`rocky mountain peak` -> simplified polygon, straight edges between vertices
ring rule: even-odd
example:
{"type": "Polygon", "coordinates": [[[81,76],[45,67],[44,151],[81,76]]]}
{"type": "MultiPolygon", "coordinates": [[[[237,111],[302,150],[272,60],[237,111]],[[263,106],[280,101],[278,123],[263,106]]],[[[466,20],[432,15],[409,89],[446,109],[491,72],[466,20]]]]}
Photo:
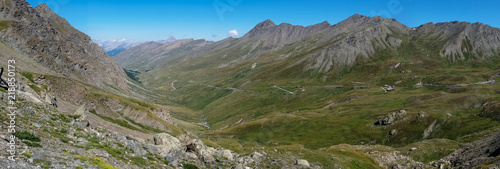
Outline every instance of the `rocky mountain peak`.
{"type": "Polygon", "coordinates": [[[266,20],[256,25],[254,29],[266,29],[277,25],[271,20],[269,19],[267,20],[266,20]]]}
{"type": "Polygon", "coordinates": [[[43,17],[47,19],[52,19],[65,20],[50,9],[47,4],[43,3],[34,8],[36,12],[40,14],[43,17]]]}
{"type": "Polygon", "coordinates": [[[48,6],[47,4],[43,3],[42,3],[36,7],[35,6],[35,10],[40,11],[48,11],[53,12],[48,6]]]}
{"type": "Polygon", "coordinates": [[[325,22],[322,22],[318,24],[315,25],[324,26],[331,26],[331,24],[327,21],[323,21],[325,22]]]}
{"type": "Polygon", "coordinates": [[[288,23],[281,23],[279,26],[269,19],[258,24],[251,30],[241,38],[240,42],[244,42],[253,39],[258,39],[265,42],[266,44],[274,46],[278,46],[297,41],[305,37],[330,27],[331,25],[326,21],[318,24],[305,27],[297,25],[293,25],[288,23]]]}
{"type": "Polygon", "coordinates": [[[169,36],[169,38],[165,40],[161,40],[157,41],[156,42],[164,44],[176,41],[178,40],[173,36],[169,36]]]}
{"type": "Polygon", "coordinates": [[[396,26],[400,28],[407,28],[406,26],[398,22],[397,20],[393,19],[384,18],[380,16],[378,16],[370,17],[358,14],[354,14],[348,18],[334,25],[337,29],[342,28],[352,29],[353,28],[367,27],[371,27],[378,24],[386,24],[396,26]]]}
{"type": "Polygon", "coordinates": [[[359,20],[366,19],[370,18],[370,17],[359,14],[355,14],[346,19],[347,20],[359,20]]]}

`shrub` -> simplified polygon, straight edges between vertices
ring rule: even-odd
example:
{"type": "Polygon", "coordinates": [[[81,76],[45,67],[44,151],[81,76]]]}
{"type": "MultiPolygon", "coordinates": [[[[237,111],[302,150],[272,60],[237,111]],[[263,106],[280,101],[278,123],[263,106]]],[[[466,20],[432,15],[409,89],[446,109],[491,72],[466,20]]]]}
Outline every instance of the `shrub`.
{"type": "Polygon", "coordinates": [[[42,140],[39,137],[33,134],[26,131],[23,131],[19,132],[14,132],[13,135],[19,139],[23,140],[27,140],[35,142],[39,142],[42,140]]]}
{"type": "Polygon", "coordinates": [[[28,152],[24,152],[21,154],[27,157],[27,158],[31,158],[31,154],[28,152]]]}
{"type": "Polygon", "coordinates": [[[186,163],[182,163],[184,168],[185,169],[200,169],[198,167],[192,164],[186,163]]]}
{"type": "Polygon", "coordinates": [[[63,142],[63,143],[67,143],[72,139],[67,138],[60,138],[59,140],[63,142]]]}
{"type": "Polygon", "coordinates": [[[26,141],[21,141],[24,143],[28,146],[31,147],[42,147],[39,143],[35,142],[33,142],[25,140],[26,141]]]}
{"type": "Polygon", "coordinates": [[[147,160],[142,157],[138,156],[135,156],[130,158],[132,160],[132,164],[140,166],[146,166],[147,164],[147,160]]]}

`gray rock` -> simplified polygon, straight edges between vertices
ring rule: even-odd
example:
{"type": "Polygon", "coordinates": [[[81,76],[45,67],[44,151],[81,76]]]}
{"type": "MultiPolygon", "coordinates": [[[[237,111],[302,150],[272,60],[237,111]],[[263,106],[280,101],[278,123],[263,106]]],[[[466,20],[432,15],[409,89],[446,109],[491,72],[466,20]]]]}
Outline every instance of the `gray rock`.
{"type": "Polygon", "coordinates": [[[109,155],[106,151],[98,149],[91,149],[87,151],[90,155],[102,157],[107,157],[105,158],[109,157],[109,155]]]}
{"type": "Polygon", "coordinates": [[[204,146],[206,147],[205,150],[208,154],[215,156],[219,154],[218,153],[217,150],[212,147],[204,146]]]}
{"type": "Polygon", "coordinates": [[[427,114],[423,111],[420,111],[418,114],[419,119],[423,119],[426,115],[427,114]]]}
{"type": "Polygon", "coordinates": [[[137,156],[143,156],[148,154],[146,150],[144,150],[142,144],[137,141],[133,140],[129,140],[127,147],[127,148],[132,149],[134,154],[137,156]]]}
{"type": "Polygon", "coordinates": [[[77,121],[76,119],[74,123],[77,127],[82,128],[87,128],[91,126],[89,125],[91,125],[89,120],[85,120],[77,119],[77,121]]]}
{"type": "Polygon", "coordinates": [[[67,134],[66,137],[72,139],[76,139],[75,134],[76,133],[71,132],[67,134]]]}
{"type": "Polygon", "coordinates": [[[166,160],[170,163],[173,163],[176,159],[173,155],[169,154],[166,154],[166,158],[165,156],[166,160]]]}
{"type": "Polygon", "coordinates": [[[85,138],[81,137],[80,136],[77,140],[77,142],[82,142],[86,140],[85,138]]]}
{"type": "Polygon", "coordinates": [[[255,152],[251,154],[251,158],[255,161],[260,161],[263,156],[261,153],[255,152]]]}
{"type": "Polygon", "coordinates": [[[242,157],[238,157],[240,158],[237,158],[234,160],[238,163],[244,163],[245,161],[246,160],[242,157]]]}
{"type": "Polygon", "coordinates": [[[176,138],[166,133],[162,133],[154,135],[154,144],[155,144],[157,149],[160,154],[165,153],[167,153],[171,151],[179,150],[183,149],[182,146],[181,142],[176,138]]]}
{"type": "Polygon", "coordinates": [[[215,158],[212,156],[208,154],[205,154],[201,155],[201,158],[204,163],[208,165],[214,165],[215,163],[215,158]]]}
{"type": "Polygon", "coordinates": [[[378,120],[375,124],[376,125],[388,125],[393,123],[400,119],[401,119],[406,115],[406,111],[404,110],[398,110],[400,111],[393,112],[389,114],[384,116],[378,120]]]}
{"type": "Polygon", "coordinates": [[[38,128],[42,127],[42,125],[37,123],[33,123],[33,127],[34,126],[38,128]]]}
{"type": "Polygon", "coordinates": [[[437,120],[434,120],[424,131],[423,135],[423,139],[425,139],[430,136],[430,134],[434,131],[437,120]]]}
{"type": "Polygon", "coordinates": [[[179,145],[181,144],[179,140],[176,138],[166,133],[162,133],[154,135],[154,141],[155,145],[179,145]]]}
{"type": "Polygon", "coordinates": [[[223,157],[229,160],[230,161],[234,161],[234,157],[230,150],[229,150],[225,149],[227,150],[222,150],[221,153],[222,153],[222,157],[223,157]]]}
{"type": "Polygon", "coordinates": [[[231,169],[251,169],[249,167],[245,166],[242,164],[237,164],[236,166],[232,166],[231,169]]]}
{"type": "Polygon", "coordinates": [[[394,129],[390,131],[389,134],[391,136],[393,136],[397,134],[398,132],[398,130],[396,129],[394,129]]]}
{"type": "Polygon", "coordinates": [[[295,165],[297,165],[305,167],[310,167],[310,165],[308,161],[303,159],[298,159],[300,160],[296,160],[295,165]]]}
{"type": "Polygon", "coordinates": [[[191,139],[191,141],[190,139],[186,145],[186,150],[187,152],[191,152],[197,154],[202,154],[201,150],[202,151],[205,151],[206,147],[200,139],[191,139]]]}

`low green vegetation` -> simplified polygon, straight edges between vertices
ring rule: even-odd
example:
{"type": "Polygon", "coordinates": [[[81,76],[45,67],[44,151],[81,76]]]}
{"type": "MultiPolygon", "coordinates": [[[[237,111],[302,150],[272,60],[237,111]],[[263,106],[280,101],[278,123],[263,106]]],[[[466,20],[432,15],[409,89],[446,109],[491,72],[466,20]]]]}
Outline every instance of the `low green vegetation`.
{"type": "Polygon", "coordinates": [[[42,145],[40,143],[36,142],[29,141],[25,140],[21,141],[28,146],[31,147],[42,147],[42,145]]]}
{"type": "Polygon", "coordinates": [[[146,166],[148,163],[148,161],[142,157],[138,156],[135,156],[130,158],[132,160],[132,164],[140,166],[146,166]]]}
{"type": "Polygon", "coordinates": [[[21,153],[21,154],[28,158],[31,158],[31,153],[27,152],[25,152],[21,153]]]}
{"type": "Polygon", "coordinates": [[[0,31],[9,27],[10,27],[11,21],[5,20],[0,20],[0,31]]]}
{"type": "Polygon", "coordinates": [[[459,148],[459,144],[456,142],[452,140],[444,139],[428,139],[430,140],[425,140],[421,142],[410,144],[404,147],[398,148],[400,152],[413,158],[414,160],[419,161],[426,163],[436,160],[438,160],[446,156],[451,153],[456,149],[459,148]],[[413,150],[412,152],[411,148],[416,148],[418,147],[417,151],[413,150]]]}
{"type": "Polygon", "coordinates": [[[51,166],[52,162],[41,159],[35,158],[37,159],[33,159],[33,163],[34,163],[41,166],[41,168],[51,168],[48,166],[51,166]]]}
{"type": "Polygon", "coordinates": [[[109,122],[111,122],[117,124],[121,126],[132,130],[141,131],[141,130],[129,124],[127,121],[123,120],[119,120],[115,119],[102,115],[98,114],[95,110],[90,110],[89,112],[96,115],[101,118],[109,122]]]}
{"type": "MultiPolygon", "coordinates": [[[[239,150],[246,146],[285,146],[297,144],[313,150],[340,144],[367,145],[381,144],[403,150],[413,159],[425,163],[442,158],[458,148],[458,144],[466,143],[479,139],[474,133],[491,130],[500,124],[492,119],[478,116],[485,101],[499,99],[498,93],[491,92],[500,89],[497,84],[475,84],[488,80],[499,73],[488,64],[476,62],[470,59],[460,63],[452,63],[438,55],[441,48],[435,47],[444,44],[439,38],[435,38],[434,46],[421,39],[410,42],[403,42],[399,49],[389,49],[377,51],[375,59],[358,63],[349,69],[332,71],[320,74],[304,71],[301,65],[285,68],[290,65],[286,61],[274,64],[271,60],[265,65],[257,65],[258,69],[249,69],[254,62],[250,61],[215,70],[203,69],[215,63],[204,63],[196,61],[185,66],[177,65],[168,70],[171,77],[162,86],[169,89],[174,78],[176,89],[164,92],[171,97],[170,101],[200,112],[198,116],[205,117],[213,130],[202,133],[205,141],[209,141],[212,145],[239,150]],[[386,126],[375,125],[376,121],[391,113],[403,109],[408,112],[403,119],[386,126]],[[380,88],[385,85],[394,86],[396,91],[386,92],[380,88]],[[420,146],[422,151],[410,152],[408,146],[420,146]],[[184,79],[185,71],[194,75],[184,79]],[[394,136],[389,134],[391,130],[398,131],[394,136]],[[419,117],[419,112],[425,112],[425,117],[419,117]],[[439,152],[432,151],[438,147],[443,149],[439,152]],[[429,130],[425,137],[424,130],[429,130]]],[[[174,111],[175,116],[196,123],[196,111],[190,112],[174,111]]],[[[365,168],[371,166],[354,163],[347,165],[348,161],[345,166],[357,168],[365,168]]],[[[161,80],[148,80],[146,75],[154,72],[141,74],[141,81],[158,82],[161,80]]],[[[403,40],[406,35],[398,35],[403,40]]],[[[300,55],[301,51],[297,51],[296,56],[300,55]]],[[[298,61],[290,58],[290,62],[298,61]]]]}
{"type": "Polygon", "coordinates": [[[127,76],[131,79],[139,83],[140,83],[140,79],[137,76],[141,74],[140,72],[132,70],[127,69],[123,69],[127,76]]]}
{"type": "Polygon", "coordinates": [[[95,165],[102,169],[117,169],[119,168],[114,167],[107,163],[101,160],[100,158],[96,157],[89,158],[85,156],[75,155],[74,154],[74,158],[79,160],[83,162],[87,162],[88,161],[94,165],[95,165]]]}
{"type": "Polygon", "coordinates": [[[24,140],[26,140],[34,142],[39,142],[41,141],[40,137],[37,136],[27,131],[17,131],[12,134],[19,139],[24,140]]]}
{"type": "Polygon", "coordinates": [[[184,168],[185,169],[197,169],[199,168],[195,165],[187,163],[182,163],[182,164],[184,168]]]}
{"type": "Polygon", "coordinates": [[[58,139],[64,143],[67,143],[72,140],[68,138],[60,138],[58,139]]]}

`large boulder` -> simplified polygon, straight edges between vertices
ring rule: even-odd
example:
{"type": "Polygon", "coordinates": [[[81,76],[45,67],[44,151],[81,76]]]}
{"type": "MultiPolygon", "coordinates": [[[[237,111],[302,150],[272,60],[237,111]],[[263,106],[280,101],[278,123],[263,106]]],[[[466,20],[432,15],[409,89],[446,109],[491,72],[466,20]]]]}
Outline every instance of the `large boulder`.
{"type": "Polygon", "coordinates": [[[199,153],[200,155],[202,150],[203,152],[206,148],[206,147],[200,139],[192,139],[188,141],[186,145],[186,150],[187,152],[191,152],[198,155],[199,153]]]}
{"type": "Polygon", "coordinates": [[[215,152],[212,154],[215,156],[224,158],[230,161],[235,161],[235,160],[234,156],[235,157],[231,151],[231,150],[221,148],[217,148],[215,152]]]}
{"type": "Polygon", "coordinates": [[[154,143],[160,154],[165,153],[167,153],[173,150],[178,150],[182,149],[182,145],[180,141],[176,138],[166,133],[162,133],[154,135],[154,143]]]}
{"type": "Polygon", "coordinates": [[[263,156],[262,154],[258,152],[255,152],[251,154],[251,158],[255,161],[260,161],[263,156]]]}
{"type": "Polygon", "coordinates": [[[229,160],[230,161],[234,161],[234,156],[231,152],[230,150],[224,149],[226,150],[221,150],[221,153],[222,157],[223,157],[229,160]]]}
{"type": "Polygon", "coordinates": [[[300,159],[296,161],[295,164],[296,165],[306,167],[310,167],[310,165],[308,161],[303,159],[300,159]]]}

